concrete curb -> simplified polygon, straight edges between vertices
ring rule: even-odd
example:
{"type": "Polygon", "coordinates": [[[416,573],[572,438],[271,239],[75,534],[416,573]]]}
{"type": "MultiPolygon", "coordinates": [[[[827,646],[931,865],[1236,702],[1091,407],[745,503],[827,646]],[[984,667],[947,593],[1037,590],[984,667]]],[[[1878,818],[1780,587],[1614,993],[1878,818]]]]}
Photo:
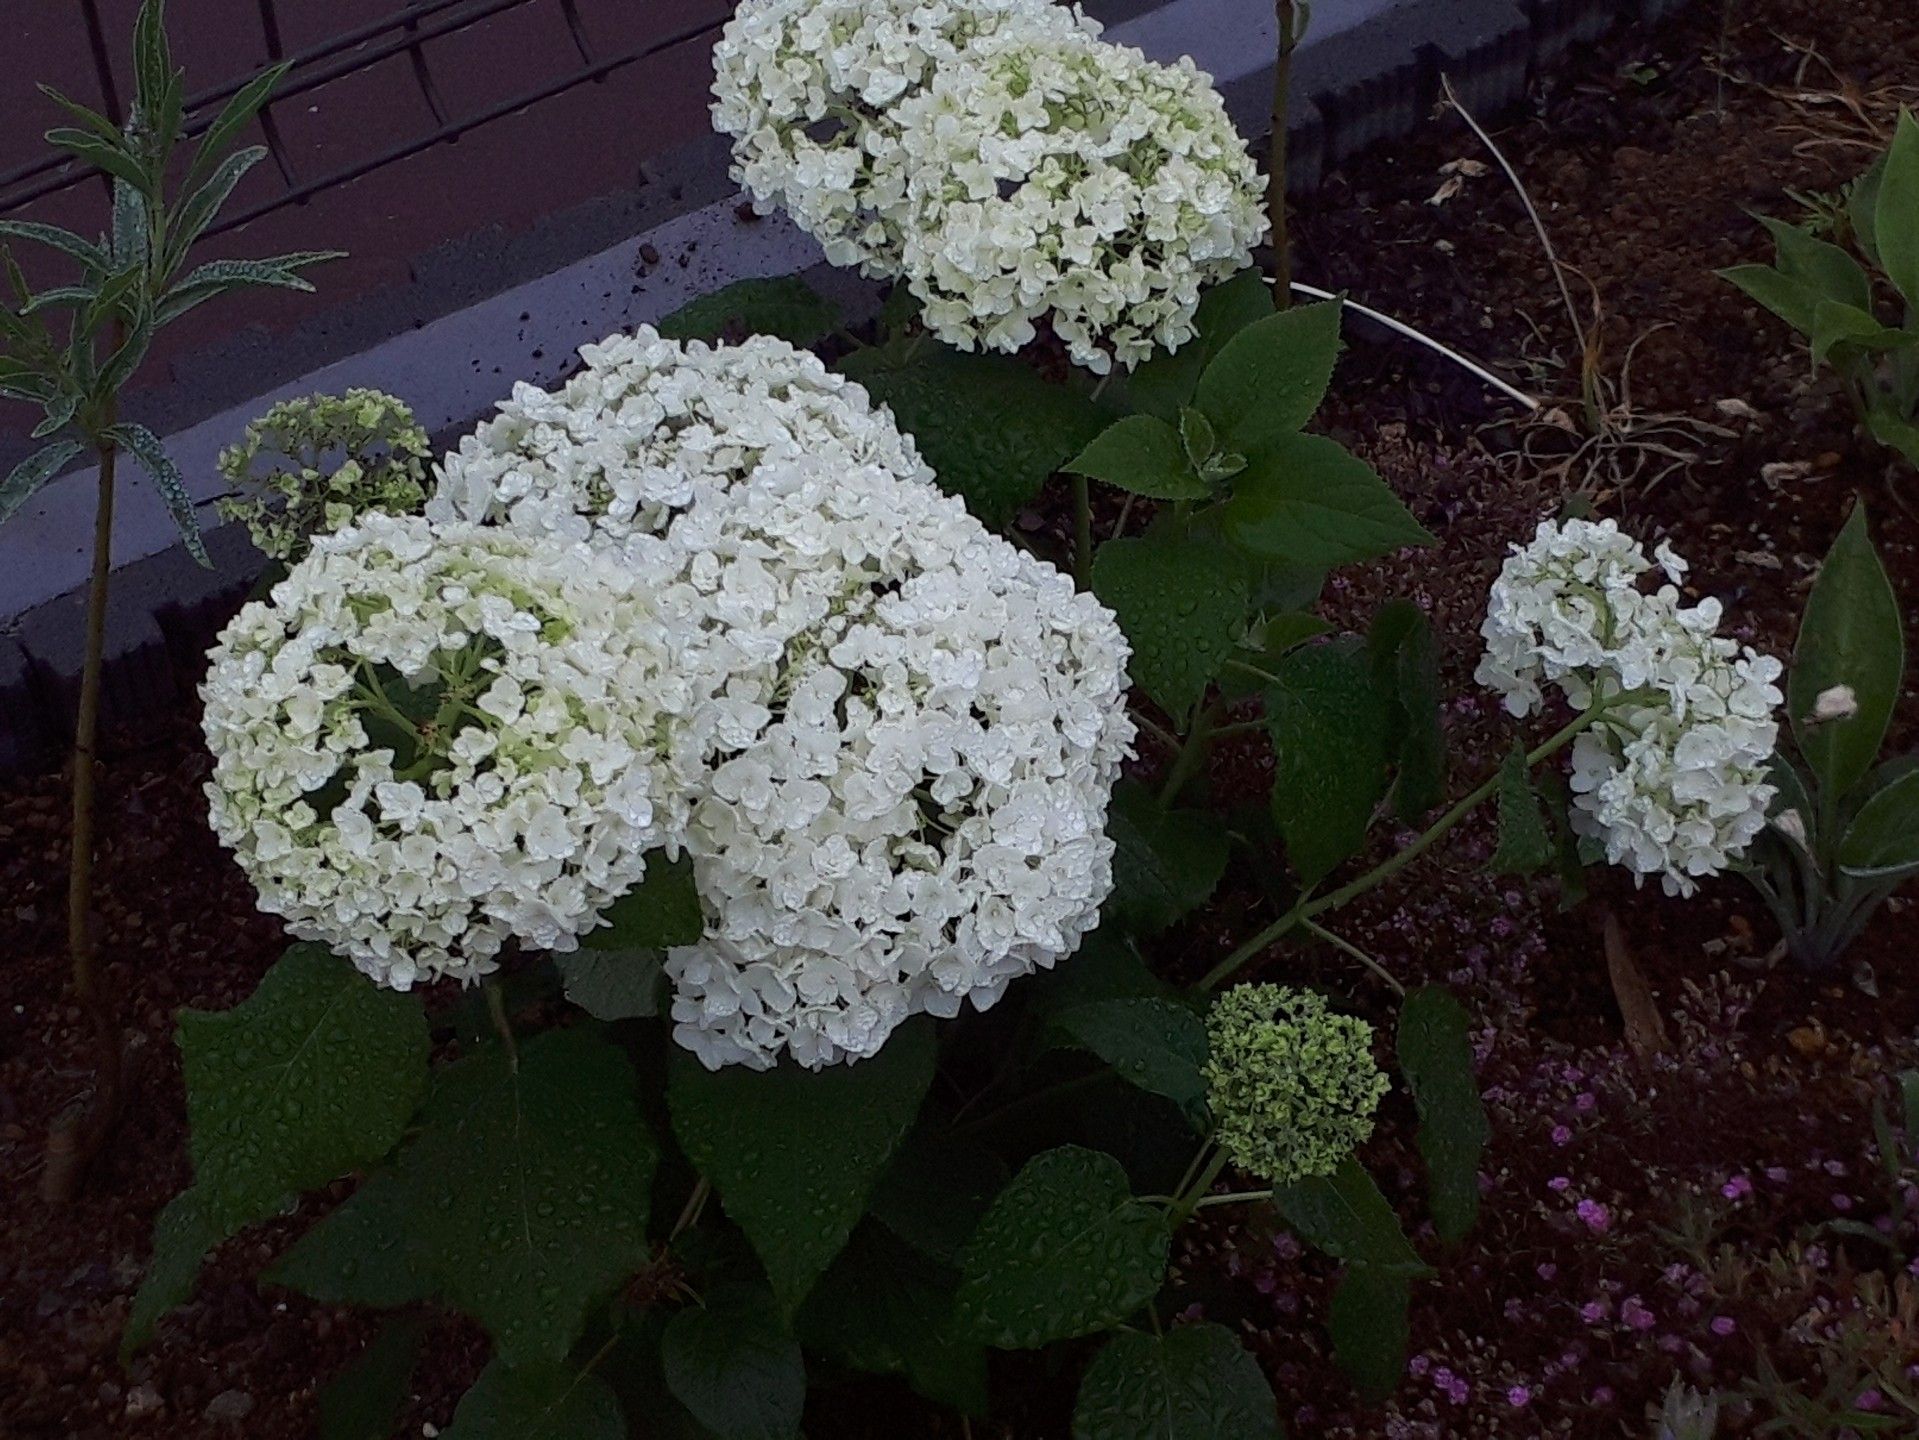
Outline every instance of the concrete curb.
{"type": "MultiPolygon", "coordinates": [[[[515,240],[481,236],[418,259],[405,293],[377,295],[284,337],[244,336],[196,359],[193,373],[142,399],[142,419],[165,436],[199,504],[215,568],[202,570],[186,556],[158,499],[143,482],[123,486],[114,529],[117,566],[109,614],[106,716],[110,723],[150,713],[196,683],[205,646],[257,569],[257,555],[210,510],[221,488],[213,457],[260,411],[285,396],[371,384],[405,396],[429,429],[449,438],[468,428],[519,379],[550,385],[564,373],[578,345],[666,314],[733,279],[800,272],[861,308],[873,298],[857,277],[819,265],[817,247],[780,217],[751,217],[727,180],[725,143],[711,136],[651,167],[643,189],[607,198],[515,240]]],[[[1308,40],[1296,58],[1290,171],[1295,188],[1312,189],[1330,168],[1372,143],[1411,131],[1429,111],[1445,72],[1474,107],[1490,112],[1521,97],[1529,74],[1622,21],[1660,18],[1686,0],[1318,0],[1308,40]]],[[[90,467],[64,474],[0,532],[0,646],[0,773],[54,763],[64,751],[76,694],[95,473],[90,467]]],[[[1188,54],[1214,74],[1243,133],[1260,138],[1269,128],[1274,22],[1270,0],[1109,0],[1091,7],[1109,21],[1109,37],[1163,59],[1188,54]]]]}

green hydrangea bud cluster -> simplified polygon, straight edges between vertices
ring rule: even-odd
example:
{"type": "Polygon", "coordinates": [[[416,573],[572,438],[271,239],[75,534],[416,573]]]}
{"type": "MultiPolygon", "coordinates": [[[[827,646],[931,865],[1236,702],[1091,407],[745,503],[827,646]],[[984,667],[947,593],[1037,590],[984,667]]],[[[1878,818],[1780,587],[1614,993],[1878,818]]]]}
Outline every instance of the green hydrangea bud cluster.
{"type": "Polygon", "coordinates": [[[219,503],[222,516],[246,525],[256,547],[270,558],[290,564],[305,556],[315,535],[336,532],[370,510],[404,514],[421,507],[430,441],[405,402],[378,390],[355,388],[343,396],[317,395],[280,402],[248,426],[242,441],[222,452],[217,466],[238,494],[219,503]]]}
{"type": "Polygon", "coordinates": [[[1389,1083],[1371,1055],[1372,1027],[1363,1020],[1330,1012],[1323,998],[1313,993],[1270,984],[1238,986],[1215,1001],[1208,1019],[1210,1053],[1205,1072],[1217,1143],[1238,1168],[1281,1185],[1331,1173],[1372,1132],[1374,1112],[1389,1083]]]}

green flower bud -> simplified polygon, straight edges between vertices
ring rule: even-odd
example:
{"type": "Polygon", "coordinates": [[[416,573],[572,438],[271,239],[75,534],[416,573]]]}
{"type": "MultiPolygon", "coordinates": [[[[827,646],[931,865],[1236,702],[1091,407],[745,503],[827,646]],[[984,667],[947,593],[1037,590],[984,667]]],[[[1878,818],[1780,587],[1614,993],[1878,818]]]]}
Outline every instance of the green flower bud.
{"type": "Polygon", "coordinates": [[[1361,1019],[1331,1013],[1320,995],[1270,984],[1239,986],[1216,999],[1208,1019],[1210,1054],[1205,1071],[1217,1142],[1236,1167],[1281,1185],[1331,1173],[1373,1130],[1373,1114],[1389,1083],[1371,1056],[1372,1027],[1361,1019]]]}

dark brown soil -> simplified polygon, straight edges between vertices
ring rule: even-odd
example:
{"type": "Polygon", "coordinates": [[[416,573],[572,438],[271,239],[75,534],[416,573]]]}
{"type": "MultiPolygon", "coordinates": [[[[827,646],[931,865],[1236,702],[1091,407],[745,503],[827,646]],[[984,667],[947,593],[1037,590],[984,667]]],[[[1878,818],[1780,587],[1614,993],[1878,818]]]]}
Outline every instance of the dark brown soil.
{"type": "MultiPolygon", "coordinates": [[[[1196,1310],[1241,1326],[1268,1361],[1296,1436],[1645,1437],[1645,1412],[1674,1376],[1731,1389],[1754,1374],[1760,1346],[1790,1379],[1814,1373],[1833,1333],[1903,1261],[1830,1225],[1885,1212],[1870,1150],[1869,1101],[1891,1071],[1919,1063],[1919,996],[1910,959],[1911,900],[1888,907],[1853,954],[1876,998],[1847,975],[1817,981],[1763,961],[1775,938],[1759,904],[1732,880],[1685,904],[1608,879],[1593,905],[1561,916],[1550,895],[1486,883],[1482,825],[1340,920],[1342,930],[1407,980],[1448,979],[1484,1025],[1482,1076],[1496,1120],[1481,1225],[1415,1298],[1412,1375],[1386,1410],[1361,1409],[1326,1357],[1327,1271],[1248,1219],[1214,1221],[1184,1247],[1180,1284],[1196,1310]],[[1668,1033],[1666,1054],[1645,1060],[1631,1049],[1594,920],[1611,908],[1668,1033]]],[[[1645,536],[1668,535],[1755,643],[1784,654],[1813,567],[1859,494],[1910,611],[1919,590],[1919,527],[1895,499],[1887,458],[1857,437],[1843,402],[1790,334],[1710,273],[1766,251],[1749,211],[1796,214],[1789,192],[1829,191],[1863,167],[1866,135],[1919,87],[1919,19],[1906,0],[1751,0],[1722,37],[1713,6],[1593,50],[1496,136],[1531,188],[1595,333],[1616,443],[1567,467],[1576,442],[1419,351],[1362,335],[1344,365],[1329,426],[1380,465],[1443,543],[1416,563],[1344,577],[1329,598],[1347,619],[1409,586],[1446,636],[1457,772],[1479,774],[1508,732],[1468,683],[1484,587],[1502,551],[1576,484],[1645,536]]],[[[207,768],[191,715],[113,737],[104,771],[98,883],[108,982],[139,1065],[126,1122],[80,1200],[56,1210],[36,1199],[45,1134],[90,1081],[85,1025],[64,992],[65,786],[57,775],[11,783],[0,799],[0,896],[7,991],[0,1012],[0,1174],[10,1211],[0,1235],[0,1436],[177,1437],[232,1433],[270,1440],[314,1434],[317,1391],[372,1335],[370,1320],[256,1286],[253,1275],[326,1200],[225,1246],[151,1348],[122,1370],[114,1351],[158,1208],[189,1179],[173,1011],[233,1006],[250,992],[281,942],[207,832],[199,789],[207,768]]],[[[1298,270],[1474,354],[1571,416],[1580,414],[1577,344],[1542,249],[1496,166],[1435,205],[1449,162],[1492,160],[1455,116],[1440,115],[1410,140],[1352,166],[1298,208],[1298,270]]],[[[483,1340],[450,1320],[433,1330],[403,1434],[441,1425],[485,1358],[483,1340]]],[[[809,1434],[838,1436],[958,1433],[889,1387],[821,1397],[809,1434]]],[[[1236,883],[1209,915],[1168,938],[1157,958],[1170,973],[1196,973],[1264,920],[1258,890],[1236,883]]],[[[1063,1436],[1066,1391],[1056,1372],[1014,1361],[996,1375],[1002,1421],[973,1435],[1063,1436]]],[[[1263,973],[1327,985],[1384,1017],[1389,996],[1331,951],[1283,949],[1263,973]]],[[[1366,1158],[1410,1217],[1419,1214],[1419,1173],[1405,1114],[1392,1114],[1366,1158]]],[[[1912,1313],[1873,1328],[1919,1363],[1912,1313]]],[[[1217,787],[1263,762],[1253,746],[1219,757],[1217,787]]]]}

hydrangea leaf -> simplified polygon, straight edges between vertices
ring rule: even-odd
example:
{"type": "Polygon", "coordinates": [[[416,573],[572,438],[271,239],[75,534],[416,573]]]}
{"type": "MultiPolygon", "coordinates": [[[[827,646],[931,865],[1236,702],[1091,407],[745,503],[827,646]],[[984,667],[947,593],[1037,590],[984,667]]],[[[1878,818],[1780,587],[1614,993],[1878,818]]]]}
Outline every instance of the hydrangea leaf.
{"type": "Polygon", "coordinates": [[[995,354],[966,354],[928,344],[925,355],[892,367],[878,348],[854,353],[839,368],[863,385],[875,401],[888,405],[901,427],[913,436],[943,489],[964,499],[969,509],[989,527],[1004,530],[1037,495],[1042,484],[1105,428],[1109,416],[1082,393],[1044,380],[1027,364],[1013,357],[995,354]]]}
{"type": "Polygon", "coordinates": [[[1422,1121],[1416,1139],[1427,1170],[1429,1204],[1440,1239],[1452,1244],[1463,1238],[1475,1222],[1479,1206],[1478,1165],[1491,1131],[1475,1075],[1469,1015],[1456,999],[1441,986],[1427,985],[1413,991],[1402,1004],[1397,1035],[1398,1061],[1412,1091],[1422,1121]]]}
{"type": "Polygon", "coordinates": [[[1497,779],[1498,813],[1496,847],[1486,869],[1493,875],[1525,875],[1537,871],[1555,859],[1555,846],[1530,778],[1530,770],[1524,750],[1516,745],[1503,761],[1497,779]]]}
{"type": "Polygon", "coordinates": [[[1137,414],[1120,419],[1099,434],[1064,467],[1072,473],[1088,476],[1136,495],[1162,500],[1205,499],[1212,488],[1195,473],[1179,432],[1162,419],[1137,414]]]}
{"type": "Polygon", "coordinates": [[[1247,465],[1233,480],[1234,495],[1223,507],[1223,523],[1234,542],[1251,553],[1308,571],[1322,571],[1387,555],[1403,547],[1431,544],[1433,539],[1372,467],[1326,436],[1286,434],[1246,451],[1247,465]]]}
{"type": "Polygon", "coordinates": [[[1414,603],[1398,599],[1377,611],[1367,637],[1375,682],[1387,706],[1388,744],[1396,769],[1393,797],[1398,817],[1410,826],[1444,799],[1447,768],[1446,742],[1442,727],[1437,648],[1430,620],[1414,603]]]}
{"type": "Polygon", "coordinates": [[[1114,611],[1133,650],[1128,672],[1141,689],[1173,716],[1182,720],[1199,700],[1230,654],[1249,602],[1246,572],[1223,548],[1169,529],[1140,537],[1109,541],[1096,553],[1092,578],[1094,593],[1114,611]]]}
{"type": "Polygon", "coordinates": [[[649,858],[643,880],[604,911],[604,924],[581,937],[582,946],[611,952],[694,944],[704,936],[704,918],[691,858],[683,854],[676,861],[649,858]]]}
{"type": "Polygon", "coordinates": [[[419,1316],[402,1316],[387,1323],[366,1349],[322,1389],[319,1399],[319,1440],[389,1440],[397,1427],[401,1409],[407,1398],[425,1327],[419,1316]]]}
{"type": "Polygon", "coordinates": [[[1273,816],[1285,837],[1289,859],[1304,884],[1315,883],[1360,849],[1387,784],[1388,715],[1375,685],[1362,642],[1352,636],[1295,650],[1281,658],[1265,696],[1267,724],[1274,751],[1273,816]]]}
{"type": "Polygon", "coordinates": [[[1164,810],[1150,791],[1134,781],[1116,786],[1108,818],[1108,833],[1114,842],[1114,888],[1107,909],[1114,922],[1146,936],[1160,932],[1205,903],[1212,896],[1228,861],[1229,843],[1215,816],[1201,810],[1164,810]]]}
{"type": "Polygon", "coordinates": [[[395,1146],[427,1086],[428,1031],[419,998],[380,988],[321,946],[299,943],[285,952],[249,999],[224,1014],[184,1011],[179,1020],[195,1181],[193,1190],[167,1207],[157,1228],[154,1271],[136,1301],[124,1343],[143,1344],[155,1319],[189,1294],[199,1258],[210,1246],[281,1209],[288,1197],[375,1162],[395,1146]]]}
{"type": "Polygon", "coordinates": [[[568,999],[596,1019],[610,1021],[658,1015],[663,978],[664,952],[658,949],[609,949],[583,945],[580,949],[554,957],[568,999]]]}
{"type": "Polygon", "coordinates": [[[1364,1264],[1381,1273],[1420,1275],[1430,1272],[1404,1235],[1398,1216],[1359,1161],[1349,1156],[1332,1176],[1304,1180],[1274,1189],[1274,1204],[1301,1238],[1326,1254],[1350,1264],[1364,1264]]]}
{"type": "Polygon", "coordinates": [[[1258,267],[1252,267],[1209,289],[1200,300],[1194,319],[1196,335],[1175,351],[1157,353],[1139,365],[1127,380],[1127,396],[1134,409],[1169,422],[1176,420],[1182,409],[1191,403],[1202,373],[1224,345],[1247,327],[1275,314],[1272,290],[1258,267]]]}
{"type": "Polygon", "coordinates": [[[693,301],[659,322],[658,331],[664,338],[682,341],[739,341],[755,334],[772,335],[797,347],[809,346],[844,324],[840,308],[796,276],[743,279],[693,301]]]}
{"type": "Polygon", "coordinates": [[[810,1072],[787,1060],[764,1072],[734,1065],[710,1072],[684,1051],[673,1055],[667,1094],[675,1133],[694,1166],[712,1183],[728,1216],[740,1227],[759,1255],[781,1308],[790,1315],[847,1241],[889,1159],[912,1126],[932,1077],[935,1049],[930,1025],[911,1022],[898,1028],[877,1055],[856,1063],[810,1072]]]}
{"type": "Polygon", "coordinates": [[[1820,568],[1803,616],[1787,685],[1788,712],[1797,744],[1821,786],[1822,820],[1830,817],[1839,802],[1873,767],[1899,695],[1904,666],[1904,642],[1899,602],[1870,537],[1864,503],[1856,505],[1820,568]],[[1812,719],[1820,695],[1838,686],[1851,687],[1857,707],[1852,717],[1819,722],[1812,719]]]}
{"type": "Polygon", "coordinates": [[[1042,1153],[1027,1163],[990,1207],[961,1257],[960,1322],[967,1332],[998,1348],[1029,1348],[1110,1328],[1134,1313],[1156,1293],[1164,1277],[1170,1237],[1164,1214],[1132,1197],[1124,1169],[1111,1155],[1067,1145],[1042,1153]]]}
{"type": "Polygon", "coordinates": [[[756,1285],[729,1284],[713,1287],[696,1303],[678,1311],[666,1325],[660,1345],[663,1374],[670,1391],[717,1440],[788,1440],[799,1435],[807,1380],[799,1343],[780,1325],[771,1295],[756,1285]]]}
{"type": "Polygon", "coordinates": [[[261,1275],[264,1282],[286,1286],[322,1303],[391,1308],[432,1297],[434,1284],[418,1265],[408,1227],[410,1193],[389,1169],[369,1177],[352,1196],[312,1227],[261,1275]]]}
{"type": "Polygon", "coordinates": [[[1871,795],[1848,826],[1839,845],[1838,864],[1845,874],[1859,879],[1883,880],[1919,871],[1919,769],[1905,771],[1871,795]]]}
{"type": "Polygon", "coordinates": [[[1187,1006],[1169,998],[1133,997],[1095,1001],[1070,1008],[1055,1016],[1054,1025],[1071,1043],[1096,1055],[1131,1085],[1172,1100],[1190,1115],[1202,1114],[1207,1086],[1202,1072],[1208,1051],[1205,1022],[1187,1006]]]}
{"type": "Polygon", "coordinates": [[[983,1416],[987,1407],[985,1346],[954,1334],[953,1303],[957,1274],[881,1227],[863,1224],[802,1307],[796,1320],[806,1345],[851,1368],[871,1373],[901,1375],[922,1395],[970,1414],[983,1416]]]}
{"type": "Polygon", "coordinates": [[[1008,1175],[1004,1162],[986,1147],[940,1123],[926,1122],[915,1128],[898,1150],[875,1189],[870,1206],[871,1216],[905,1243],[942,1264],[953,1263],[1008,1175]]]}
{"type": "Polygon", "coordinates": [[[487,1326],[502,1360],[513,1365],[557,1364],[576,1340],[586,1311],[649,1259],[645,1222],[658,1151],[639,1114],[632,1065],[622,1052],[588,1029],[548,1031],[519,1046],[517,1057],[494,1045],[443,1070],[422,1115],[423,1131],[399,1156],[393,1172],[405,1191],[414,1259],[440,1295],[487,1326]]]}
{"type": "Polygon", "coordinates": [[[511,1368],[496,1358],[460,1400],[451,1426],[442,1433],[442,1440],[624,1440],[628,1432],[614,1390],[599,1376],[554,1364],[511,1368]]]}
{"type": "Polygon", "coordinates": [[[1235,1335],[1221,1324],[1203,1323],[1180,1326],[1161,1335],[1133,1332],[1115,1335],[1091,1362],[1081,1383],[1073,1415],[1073,1440],[1279,1440],[1283,1435],[1274,1395],[1257,1360],[1242,1347],[1235,1335]]]}
{"type": "Polygon", "coordinates": [[[1282,310],[1237,331],[1207,366],[1196,387],[1193,403],[1212,421],[1222,443],[1241,452],[1299,431],[1319,408],[1327,391],[1340,349],[1341,303],[1329,301],[1282,310]]]}
{"type": "Polygon", "coordinates": [[[1336,1362],[1363,1398],[1372,1404],[1382,1402],[1394,1392],[1404,1374],[1409,1340],[1410,1286],[1406,1276],[1361,1265],[1347,1268],[1332,1297],[1328,1320],[1336,1362]]]}

